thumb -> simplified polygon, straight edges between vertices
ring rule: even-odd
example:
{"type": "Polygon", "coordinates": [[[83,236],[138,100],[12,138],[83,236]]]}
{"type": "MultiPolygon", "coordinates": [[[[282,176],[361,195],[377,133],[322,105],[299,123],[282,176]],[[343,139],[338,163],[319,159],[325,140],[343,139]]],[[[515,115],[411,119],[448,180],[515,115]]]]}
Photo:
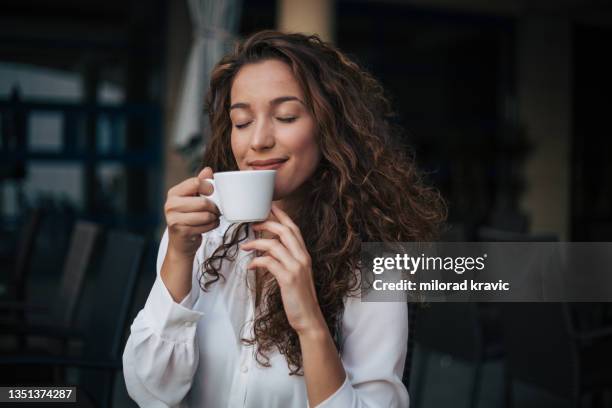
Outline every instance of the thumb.
{"type": "Polygon", "coordinates": [[[213,178],[213,172],[212,168],[207,166],[202,170],[200,172],[197,177],[197,178],[202,180],[208,178],[213,178]]]}

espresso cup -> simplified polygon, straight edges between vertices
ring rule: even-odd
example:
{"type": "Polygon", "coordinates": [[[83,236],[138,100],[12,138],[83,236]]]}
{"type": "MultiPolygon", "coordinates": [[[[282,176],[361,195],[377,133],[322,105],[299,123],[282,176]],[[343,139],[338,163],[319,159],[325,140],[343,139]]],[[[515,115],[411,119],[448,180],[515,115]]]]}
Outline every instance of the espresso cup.
{"type": "Polygon", "coordinates": [[[274,189],[276,170],[245,170],[239,171],[218,172],[214,174],[214,179],[205,179],[215,187],[213,194],[206,197],[215,203],[226,220],[233,223],[246,222],[259,222],[267,219],[270,212],[274,189]]]}

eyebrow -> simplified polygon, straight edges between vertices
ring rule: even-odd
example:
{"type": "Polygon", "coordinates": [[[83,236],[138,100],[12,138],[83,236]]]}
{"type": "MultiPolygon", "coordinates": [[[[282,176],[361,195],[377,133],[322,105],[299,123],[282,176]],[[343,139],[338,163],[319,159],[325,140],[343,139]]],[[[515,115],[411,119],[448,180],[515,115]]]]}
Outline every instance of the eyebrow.
{"type": "MultiPolygon", "coordinates": [[[[275,98],[274,99],[270,101],[270,105],[273,106],[277,106],[285,102],[290,101],[296,101],[304,105],[304,103],[298,98],[294,96],[283,96],[275,98]]],[[[240,102],[233,104],[230,106],[230,110],[235,109],[246,109],[250,108],[250,104],[241,102],[240,102]]]]}

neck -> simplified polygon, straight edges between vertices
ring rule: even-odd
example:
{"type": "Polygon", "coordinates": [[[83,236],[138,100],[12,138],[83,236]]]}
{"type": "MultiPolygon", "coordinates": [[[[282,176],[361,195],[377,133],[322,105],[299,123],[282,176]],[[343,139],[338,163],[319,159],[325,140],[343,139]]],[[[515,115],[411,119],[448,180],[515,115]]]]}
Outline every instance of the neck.
{"type": "Polygon", "coordinates": [[[296,204],[292,200],[288,198],[277,200],[273,202],[280,208],[280,209],[286,213],[293,219],[296,213],[296,204]]]}
{"type": "Polygon", "coordinates": [[[283,198],[275,201],[274,202],[279,208],[288,214],[291,219],[295,222],[295,217],[296,217],[304,196],[303,191],[304,185],[289,196],[283,198]]]}
{"type": "MultiPolygon", "coordinates": [[[[287,197],[279,200],[274,200],[273,203],[277,206],[283,211],[288,214],[291,219],[295,221],[296,207],[297,203],[295,199],[291,197],[287,197]]],[[[267,231],[260,231],[255,233],[255,238],[273,238],[277,236],[267,231]]],[[[270,211],[270,220],[274,221],[279,222],[278,218],[270,211]]]]}
{"type": "Polygon", "coordinates": [[[298,206],[301,200],[294,195],[283,198],[274,201],[274,204],[289,215],[289,216],[293,220],[297,213],[298,206]]]}

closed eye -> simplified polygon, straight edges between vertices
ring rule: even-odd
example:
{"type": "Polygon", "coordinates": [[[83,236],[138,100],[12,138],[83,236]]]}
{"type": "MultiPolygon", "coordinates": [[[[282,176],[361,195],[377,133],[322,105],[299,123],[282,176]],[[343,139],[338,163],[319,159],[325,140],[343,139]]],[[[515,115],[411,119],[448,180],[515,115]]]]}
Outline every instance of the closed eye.
{"type": "MultiPolygon", "coordinates": [[[[291,123],[298,119],[296,118],[298,117],[277,117],[276,119],[281,122],[286,123],[291,123]]],[[[251,122],[250,121],[242,124],[237,124],[234,126],[238,129],[242,129],[247,127],[251,122]]]]}
{"type": "Polygon", "coordinates": [[[237,124],[234,126],[238,129],[242,129],[248,126],[251,122],[247,122],[245,123],[241,124],[237,124]]]}

